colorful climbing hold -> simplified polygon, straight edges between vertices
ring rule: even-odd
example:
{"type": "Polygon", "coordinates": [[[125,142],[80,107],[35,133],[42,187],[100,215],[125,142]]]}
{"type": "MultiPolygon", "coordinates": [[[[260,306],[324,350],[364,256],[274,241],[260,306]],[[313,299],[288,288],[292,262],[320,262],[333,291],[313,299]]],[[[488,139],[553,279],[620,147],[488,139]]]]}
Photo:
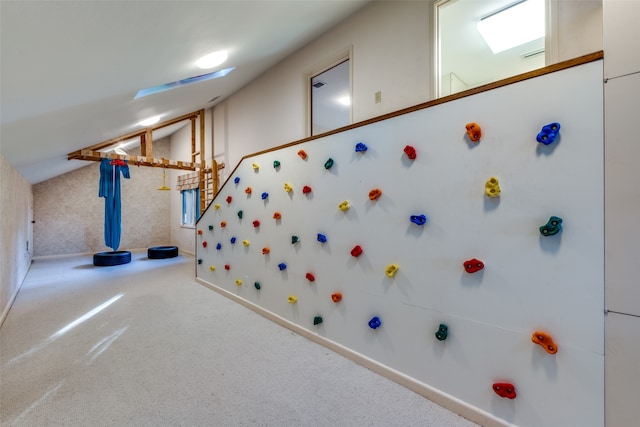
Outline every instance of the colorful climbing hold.
{"type": "Polygon", "coordinates": [[[230,270],[230,268],[231,268],[229,264],[225,264],[224,268],[226,269],[224,270],[230,270]]]}
{"type": "Polygon", "coordinates": [[[262,289],[261,288],[261,284],[259,282],[255,282],[254,285],[254,287],[258,290],[262,289]]]}
{"type": "Polygon", "coordinates": [[[217,203],[215,204],[214,205],[214,210],[219,210],[221,206],[219,206],[221,205],[217,203]]]}
{"type": "Polygon", "coordinates": [[[484,263],[481,261],[477,259],[474,258],[469,260],[464,261],[463,265],[466,272],[470,274],[477,272],[484,269],[484,263]]]}
{"type": "Polygon", "coordinates": [[[331,297],[332,301],[336,303],[340,302],[342,299],[342,295],[340,292],[336,292],[331,295],[331,297]]]}
{"type": "Polygon", "coordinates": [[[214,228],[214,226],[213,225],[209,225],[208,227],[211,232],[214,228]]]}
{"type": "Polygon", "coordinates": [[[381,326],[381,321],[379,317],[375,316],[369,320],[368,324],[371,329],[376,329],[381,326]]]}
{"type": "Polygon", "coordinates": [[[545,236],[549,236],[554,235],[562,231],[562,222],[563,222],[562,218],[555,216],[551,216],[547,223],[539,228],[541,235],[545,236]]]}
{"type": "Polygon", "coordinates": [[[367,145],[362,142],[358,142],[355,147],[355,152],[361,152],[363,153],[367,151],[368,149],[367,145]]]}
{"type": "Polygon", "coordinates": [[[207,243],[208,242],[204,241],[203,240],[202,245],[205,249],[207,247],[207,243]]]}
{"type": "Polygon", "coordinates": [[[264,200],[266,200],[268,198],[269,194],[267,192],[263,192],[261,195],[261,199],[264,200]]]}
{"type": "Polygon", "coordinates": [[[346,211],[350,208],[350,204],[349,201],[345,200],[338,205],[338,208],[342,211],[346,211]]]}
{"type": "Polygon", "coordinates": [[[280,263],[278,265],[279,270],[282,271],[286,270],[287,266],[284,262],[280,263]]]}
{"type": "Polygon", "coordinates": [[[220,226],[222,228],[226,227],[227,224],[226,221],[221,221],[220,226]]]}
{"type": "Polygon", "coordinates": [[[486,181],[485,186],[485,194],[489,197],[490,197],[494,198],[499,196],[501,192],[498,179],[495,177],[491,177],[486,181]]]}
{"type": "Polygon", "coordinates": [[[250,241],[248,240],[243,240],[242,243],[244,247],[245,245],[245,247],[250,245],[250,241]]]}
{"type": "Polygon", "coordinates": [[[303,149],[299,150],[297,154],[298,154],[298,156],[304,160],[305,159],[307,159],[307,154],[303,149]]]}
{"type": "Polygon", "coordinates": [[[241,219],[243,218],[243,211],[241,210],[240,209],[237,213],[238,218],[241,219]]]}
{"type": "Polygon", "coordinates": [[[197,232],[198,235],[202,235],[203,233],[204,232],[200,229],[198,229],[197,232]]]}
{"type": "Polygon", "coordinates": [[[198,265],[202,264],[203,260],[202,259],[198,259],[197,262],[198,265]]]}
{"type": "Polygon", "coordinates": [[[290,295],[288,298],[288,303],[292,304],[297,302],[298,299],[297,298],[295,295],[290,295]]]}
{"type": "Polygon", "coordinates": [[[540,143],[547,145],[553,143],[556,139],[559,133],[560,127],[560,123],[554,122],[546,125],[542,127],[541,132],[537,134],[536,140],[540,143]]]}
{"type": "Polygon", "coordinates": [[[468,123],[466,126],[466,132],[472,142],[479,142],[481,138],[482,134],[482,131],[480,127],[477,123],[468,123]]]}
{"type": "Polygon", "coordinates": [[[539,345],[543,348],[550,354],[556,354],[558,350],[557,346],[549,334],[545,332],[539,331],[535,331],[532,335],[532,342],[533,342],[539,345]]]}
{"type": "Polygon", "coordinates": [[[311,192],[312,190],[313,189],[309,186],[305,185],[302,190],[303,194],[307,194],[311,192]]]}
{"type": "Polygon", "coordinates": [[[281,165],[280,161],[276,160],[274,160],[273,165],[274,168],[277,168],[281,166],[281,165]]]}
{"type": "Polygon", "coordinates": [[[234,183],[237,184],[240,182],[240,177],[235,177],[234,179],[234,183]]]}
{"type": "Polygon", "coordinates": [[[274,211],[273,217],[274,219],[279,220],[283,217],[282,216],[280,212],[276,211],[275,213],[274,211]]]}
{"type": "Polygon", "coordinates": [[[514,399],[517,395],[513,384],[504,382],[499,383],[493,383],[492,387],[495,393],[501,397],[510,399],[514,399]]]}
{"type": "Polygon", "coordinates": [[[252,194],[252,187],[248,186],[250,187],[248,187],[245,189],[245,193],[249,195],[252,194]]]}
{"type": "Polygon", "coordinates": [[[232,196],[228,195],[230,196],[227,196],[226,201],[229,205],[232,201],[232,196]]]}
{"type": "Polygon", "coordinates": [[[233,244],[235,244],[237,239],[235,238],[237,237],[233,237],[230,239],[230,243],[233,244]]]}
{"type": "Polygon", "coordinates": [[[305,277],[308,281],[313,282],[315,281],[315,277],[312,273],[308,272],[307,272],[305,276],[305,277]]]}
{"type": "Polygon", "coordinates": [[[264,254],[265,255],[270,253],[270,248],[268,247],[264,247],[262,250],[262,254],[264,254]]]}
{"type": "Polygon", "coordinates": [[[438,329],[435,333],[436,338],[441,341],[445,340],[447,338],[448,334],[448,329],[447,325],[443,324],[440,324],[438,329]]]}
{"type": "Polygon", "coordinates": [[[217,243],[216,248],[217,250],[221,250],[222,246],[221,243],[217,243]]]}
{"type": "Polygon", "coordinates": [[[255,162],[252,164],[252,168],[255,170],[258,170],[260,166],[257,162],[255,162]]]}
{"type": "Polygon", "coordinates": [[[294,244],[298,243],[300,240],[299,236],[293,235],[292,235],[291,239],[291,243],[294,244]]]}
{"type": "Polygon", "coordinates": [[[322,243],[326,243],[327,242],[327,238],[326,235],[319,233],[317,235],[317,241],[322,243]]]}
{"type": "Polygon", "coordinates": [[[293,189],[292,185],[290,183],[286,182],[284,184],[284,188],[286,192],[291,192],[293,189]]]}
{"type": "Polygon", "coordinates": [[[320,316],[315,316],[313,320],[313,324],[314,326],[323,323],[323,318],[320,316]]]}
{"type": "Polygon", "coordinates": [[[260,221],[258,220],[254,220],[252,223],[253,227],[256,228],[260,226],[260,221]]]}
{"type": "Polygon", "coordinates": [[[385,274],[390,278],[394,277],[399,268],[399,267],[396,263],[388,265],[385,270],[385,274]]]}
{"type": "Polygon", "coordinates": [[[209,266],[210,271],[215,271],[216,267],[214,265],[210,265],[210,268],[209,266]]]}
{"type": "Polygon", "coordinates": [[[363,249],[362,248],[360,245],[357,245],[352,248],[351,252],[350,252],[353,257],[358,257],[363,253],[363,249]]]}
{"type": "Polygon", "coordinates": [[[406,145],[403,151],[407,156],[409,159],[413,160],[417,157],[417,153],[414,147],[410,145],[406,145]]]}
{"type": "Polygon", "coordinates": [[[334,160],[331,158],[330,158],[325,162],[324,166],[327,170],[331,168],[334,164],[334,160]]]}
{"type": "Polygon", "coordinates": [[[235,284],[238,286],[242,285],[243,281],[240,279],[236,279],[235,284]]]}
{"type": "Polygon", "coordinates": [[[423,225],[427,222],[427,218],[426,215],[422,214],[418,214],[420,215],[411,215],[410,217],[410,221],[415,224],[418,225],[423,225]]]}
{"type": "Polygon", "coordinates": [[[374,200],[378,199],[382,194],[382,192],[379,188],[375,188],[371,190],[368,195],[369,199],[373,201],[374,200]]]}

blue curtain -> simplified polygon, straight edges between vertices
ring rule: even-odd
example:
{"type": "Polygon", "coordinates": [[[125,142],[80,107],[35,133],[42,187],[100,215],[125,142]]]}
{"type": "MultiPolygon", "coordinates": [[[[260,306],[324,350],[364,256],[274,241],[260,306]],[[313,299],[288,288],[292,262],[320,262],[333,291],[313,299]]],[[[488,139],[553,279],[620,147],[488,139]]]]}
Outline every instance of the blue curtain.
{"type": "Polygon", "coordinates": [[[120,174],[126,179],[130,178],[128,165],[120,166],[110,164],[111,159],[101,159],[100,169],[99,197],[105,197],[105,203],[104,237],[106,246],[111,248],[115,251],[119,248],[121,233],[121,197],[120,174]]]}

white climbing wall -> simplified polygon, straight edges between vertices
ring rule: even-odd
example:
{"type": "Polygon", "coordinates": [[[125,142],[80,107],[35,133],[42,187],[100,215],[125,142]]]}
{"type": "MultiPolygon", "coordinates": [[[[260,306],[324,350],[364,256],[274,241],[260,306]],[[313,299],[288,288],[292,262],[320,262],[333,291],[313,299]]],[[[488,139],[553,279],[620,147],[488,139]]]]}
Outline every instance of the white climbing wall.
{"type": "Polygon", "coordinates": [[[603,391],[604,384],[603,159],[602,60],[583,65],[289,147],[244,158],[215,199],[198,224],[202,234],[197,236],[197,279],[234,294],[262,309],[464,402],[507,423],[523,426],[603,426],[603,391]],[[562,124],[559,141],[546,147],[536,142],[536,134],[550,121],[562,124]],[[535,330],[549,332],[560,349],[552,356],[530,340],[535,330]],[[562,233],[542,238],[538,229],[553,215],[564,218],[562,233]],[[492,391],[493,382],[513,382],[518,396],[513,400],[501,398],[492,391]],[[467,140],[464,126],[471,121],[480,124],[484,135],[478,144],[467,140]],[[493,200],[484,194],[485,181],[495,175],[503,192],[493,200]],[[474,274],[465,273],[462,262],[472,257],[483,261],[486,269],[474,274]],[[443,342],[433,336],[441,323],[448,325],[449,337],[443,342]],[[422,227],[408,221],[413,214],[426,214],[429,221],[422,227]],[[417,159],[409,160],[402,150],[408,144],[417,149],[417,159]],[[385,268],[393,262],[400,267],[393,279],[385,276],[385,268]],[[377,187],[384,193],[375,201],[368,200],[368,192],[377,187]],[[367,322],[377,315],[383,324],[374,331],[367,322]],[[364,250],[357,259],[349,254],[355,244],[364,250]],[[369,146],[365,153],[354,152],[358,141],[369,146]],[[337,208],[344,199],[352,206],[345,212],[337,208]],[[343,300],[335,304],[330,296],[341,291],[343,300]],[[317,232],[327,235],[327,243],[317,242],[317,232]],[[323,323],[313,326],[314,316],[322,316],[323,323]],[[329,170],[323,166],[330,157],[335,161],[329,170]],[[300,243],[291,244],[291,235],[300,236],[300,243]],[[306,272],[314,273],[314,283],[305,278],[306,272]],[[308,153],[305,161],[297,154],[300,149],[308,153]],[[284,183],[291,183],[293,192],[285,192],[284,183]],[[271,218],[276,211],[282,213],[281,221],[271,218]],[[306,195],[301,191],[306,184],[313,190],[306,195]],[[287,303],[290,295],[298,297],[295,304],[287,303]],[[277,264],[286,262],[287,270],[280,271],[277,264]]]}

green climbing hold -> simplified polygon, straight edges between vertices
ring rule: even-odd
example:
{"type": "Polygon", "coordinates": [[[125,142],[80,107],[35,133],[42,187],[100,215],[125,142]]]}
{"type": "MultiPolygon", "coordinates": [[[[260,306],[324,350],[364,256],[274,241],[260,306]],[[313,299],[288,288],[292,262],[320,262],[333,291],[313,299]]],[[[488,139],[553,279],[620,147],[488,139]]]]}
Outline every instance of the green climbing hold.
{"type": "Polygon", "coordinates": [[[237,214],[239,219],[242,219],[243,217],[243,212],[241,209],[237,214]]]}
{"type": "Polygon", "coordinates": [[[261,286],[259,282],[255,282],[254,285],[255,288],[259,290],[261,289],[261,286]]]}
{"type": "Polygon", "coordinates": [[[440,324],[439,327],[438,331],[435,332],[435,335],[438,340],[442,341],[446,339],[448,334],[448,329],[447,325],[443,324],[440,324]]]}
{"type": "Polygon", "coordinates": [[[326,170],[330,169],[333,166],[334,162],[335,161],[331,158],[330,158],[325,162],[324,166],[326,170]]]}
{"type": "Polygon", "coordinates": [[[197,264],[200,264],[198,265],[202,264],[203,260],[202,259],[198,259],[197,262],[197,264]]]}
{"type": "Polygon", "coordinates": [[[213,230],[214,228],[214,226],[212,225],[210,225],[208,226],[209,230],[213,230]]]}
{"type": "Polygon", "coordinates": [[[276,168],[280,167],[281,164],[280,161],[276,160],[274,160],[273,165],[274,168],[276,168]]]}
{"type": "Polygon", "coordinates": [[[293,235],[291,238],[291,243],[294,244],[298,243],[300,240],[301,239],[297,236],[293,235]]]}
{"type": "Polygon", "coordinates": [[[313,324],[316,325],[318,325],[322,323],[323,322],[323,318],[320,316],[315,316],[313,320],[313,324]]]}

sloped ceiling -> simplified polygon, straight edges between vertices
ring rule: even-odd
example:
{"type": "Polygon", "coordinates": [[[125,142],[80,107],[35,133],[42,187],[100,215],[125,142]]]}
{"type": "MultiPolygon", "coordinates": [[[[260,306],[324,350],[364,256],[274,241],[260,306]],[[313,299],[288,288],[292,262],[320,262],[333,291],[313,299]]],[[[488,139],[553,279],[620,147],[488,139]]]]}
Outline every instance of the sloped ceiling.
{"type": "Polygon", "coordinates": [[[67,161],[65,154],[138,129],[137,121],[159,114],[165,120],[214,105],[227,97],[287,56],[339,23],[364,5],[368,0],[328,1],[293,0],[221,1],[4,1],[0,2],[0,119],[0,148],[3,156],[31,183],[37,183],[86,164],[81,161],[67,161]],[[237,68],[225,77],[195,84],[134,100],[134,96],[139,89],[179,80],[228,67],[237,68]],[[194,66],[195,60],[203,55],[221,49],[229,50],[228,62],[215,69],[203,71],[194,66]]]}

